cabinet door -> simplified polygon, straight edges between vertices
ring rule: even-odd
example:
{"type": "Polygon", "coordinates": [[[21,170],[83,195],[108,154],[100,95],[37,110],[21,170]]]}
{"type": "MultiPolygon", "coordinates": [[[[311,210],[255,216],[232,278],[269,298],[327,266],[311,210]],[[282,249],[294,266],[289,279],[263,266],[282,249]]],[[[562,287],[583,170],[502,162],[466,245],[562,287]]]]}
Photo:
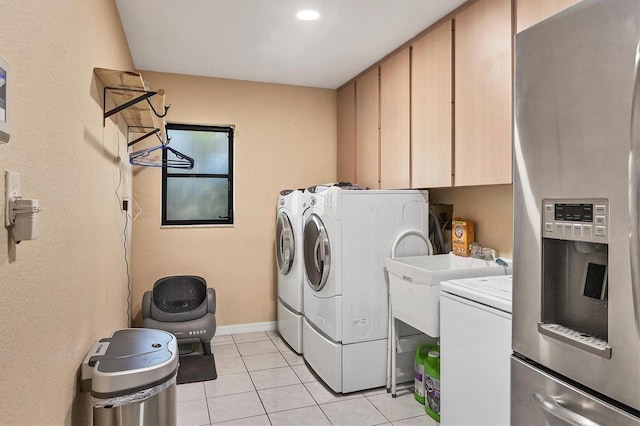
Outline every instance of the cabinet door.
{"type": "Polygon", "coordinates": [[[478,0],[455,16],[455,152],[454,185],[459,186],[497,184],[507,184],[512,182],[511,164],[512,116],[511,106],[512,86],[512,35],[511,0],[478,0]]]}
{"type": "Polygon", "coordinates": [[[517,0],[516,7],[516,11],[517,33],[567,8],[579,2],[581,0],[517,0]]]}
{"type": "Polygon", "coordinates": [[[410,49],[406,47],[380,64],[380,189],[405,189],[410,187],[410,166],[409,162],[410,154],[410,49]]]}
{"type": "Polygon", "coordinates": [[[356,80],[356,183],[361,186],[379,190],[379,69],[375,67],[356,80]]]}
{"type": "Polygon", "coordinates": [[[452,21],[446,21],[433,29],[412,44],[411,73],[411,187],[416,188],[439,187],[450,187],[452,183],[452,115],[453,111],[452,98],[452,21]]]}
{"type": "Polygon", "coordinates": [[[356,182],[356,143],[355,138],[356,106],[355,81],[337,90],[337,96],[337,145],[337,180],[347,182],[356,182]]]}

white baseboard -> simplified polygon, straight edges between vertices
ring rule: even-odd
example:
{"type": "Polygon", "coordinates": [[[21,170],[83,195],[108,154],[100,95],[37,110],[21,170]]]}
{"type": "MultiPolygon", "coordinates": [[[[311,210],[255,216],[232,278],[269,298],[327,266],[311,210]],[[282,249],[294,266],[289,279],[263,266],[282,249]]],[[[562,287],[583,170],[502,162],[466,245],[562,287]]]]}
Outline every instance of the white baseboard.
{"type": "Polygon", "coordinates": [[[271,321],[269,322],[251,323],[231,325],[219,326],[216,329],[216,335],[225,335],[247,333],[253,332],[268,331],[277,330],[277,321],[271,321]]]}

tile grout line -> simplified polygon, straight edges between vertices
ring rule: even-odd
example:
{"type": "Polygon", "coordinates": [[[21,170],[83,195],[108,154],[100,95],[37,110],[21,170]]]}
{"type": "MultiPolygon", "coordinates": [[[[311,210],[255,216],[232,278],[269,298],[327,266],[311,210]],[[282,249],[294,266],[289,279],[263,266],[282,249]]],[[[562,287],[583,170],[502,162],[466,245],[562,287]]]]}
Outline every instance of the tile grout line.
{"type": "Polygon", "coordinates": [[[258,389],[257,388],[252,376],[251,375],[249,371],[247,371],[248,374],[253,386],[264,412],[264,414],[267,418],[270,424],[272,424],[270,419],[265,405],[258,389]]]}
{"type": "MultiPolygon", "coordinates": [[[[393,423],[394,422],[390,419],[380,411],[376,404],[375,404],[370,400],[368,396],[363,394],[363,395],[369,404],[370,404],[375,408],[377,412],[381,414],[384,419],[389,423],[393,423]]],[[[381,423],[379,424],[383,424],[385,423],[381,423]]],[[[372,395],[375,396],[377,395],[372,395]]]]}
{"type": "MultiPolygon", "coordinates": [[[[321,405],[309,390],[307,386],[298,375],[289,362],[285,357],[285,360],[296,376],[302,385],[306,392],[308,392],[314,402],[314,405],[306,407],[303,407],[285,410],[279,412],[284,412],[296,410],[303,408],[308,408],[314,406],[318,408],[323,416],[331,426],[333,424],[324,411],[321,406],[321,405]]],[[[282,354],[282,350],[276,345],[276,347],[281,355],[284,357],[282,354]]],[[[303,356],[296,353],[296,352],[292,350],[290,351],[296,355],[303,356]]],[[[271,419],[267,414],[267,416],[271,423],[271,419]]],[[[281,337],[277,337],[282,341],[284,342],[281,337]]],[[[272,343],[274,342],[272,338],[272,343]]],[[[306,364],[301,364],[306,366],[306,364]]]]}
{"type": "MultiPolygon", "coordinates": [[[[282,350],[274,343],[274,339],[268,335],[280,355],[284,358],[287,363],[288,368],[292,370],[294,374],[307,393],[309,393],[314,404],[309,406],[295,408],[279,411],[276,413],[282,413],[301,409],[306,408],[317,406],[323,416],[328,422],[330,425],[334,425],[327,416],[320,404],[309,390],[306,385],[298,375],[293,368],[293,367],[284,355],[282,350]]],[[[290,349],[289,350],[297,356],[301,356],[294,351],[290,349]]],[[[281,337],[277,337],[280,341],[284,342],[281,337]]],[[[271,419],[267,413],[270,423],[271,419]]],[[[289,348],[288,344],[286,348],[289,348]]]]}
{"type": "MultiPolygon", "coordinates": [[[[246,370],[255,392],[262,407],[264,412],[264,414],[271,425],[272,425],[272,423],[269,417],[265,406],[259,393],[250,371],[249,370],[244,359],[244,357],[237,346],[237,344],[233,338],[233,334],[232,336],[232,340],[233,339],[241,359],[246,370]]],[[[271,341],[268,335],[269,341],[271,341]]],[[[245,342],[248,343],[250,342],[245,342]]],[[[251,342],[254,343],[256,342],[251,342]]]]}

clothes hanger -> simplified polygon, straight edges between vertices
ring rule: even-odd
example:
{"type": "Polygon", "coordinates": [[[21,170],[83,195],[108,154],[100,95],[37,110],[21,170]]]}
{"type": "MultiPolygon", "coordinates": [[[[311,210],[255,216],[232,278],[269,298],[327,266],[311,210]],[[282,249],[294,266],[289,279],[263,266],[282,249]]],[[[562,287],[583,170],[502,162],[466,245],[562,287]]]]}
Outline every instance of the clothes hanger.
{"type": "Polygon", "coordinates": [[[163,167],[170,168],[187,169],[189,170],[193,169],[195,161],[190,157],[166,145],[162,144],[147,149],[134,152],[130,154],[130,164],[140,166],[163,167]],[[163,159],[162,151],[168,151],[174,154],[176,158],[171,158],[163,159]],[[160,155],[151,156],[154,151],[160,151],[160,155]]]}
{"type": "Polygon", "coordinates": [[[194,166],[194,159],[168,146],[171,139],[167,135],[166,126],[164,118],[166,115],[170,106],[165,106],[165,90],[159,89],[157,93],[158,97],[157,99],[160,109],[164,109],[163,113],[158,112],[148,98],[146,99],[153,113],[159,118],[161,123],[158,127],[141,138],[137,139],[127,146],[130,146],[154,133],[159,140],[161,144],[152,147],[134,152],[129,155],[131,165],[157,167],[174,168],[191,170],[194,166]],[[169,153],[173,154],[176,158],[169,158],[169,153]],[[166,155],[163,152],[168,151],[166,155]]]}
{"type": "Polygon", "coordinates": [[[160,167],[184,169],[190,170],[193,169],[195,162],[192,158],[168,146],[170,139],[167,139],[166,142],[162,142],[162,139],[157,135],[162,144],[134,152],[129,155],[130,160],[130,164],[141,166],[160,167]],[[167,152],[167,158],[164,159],[163,151],[168,151],[173,154],[176,158],[169,158],[167,152]],[[152,154],[156,151],[156,155],[152,154]]]}

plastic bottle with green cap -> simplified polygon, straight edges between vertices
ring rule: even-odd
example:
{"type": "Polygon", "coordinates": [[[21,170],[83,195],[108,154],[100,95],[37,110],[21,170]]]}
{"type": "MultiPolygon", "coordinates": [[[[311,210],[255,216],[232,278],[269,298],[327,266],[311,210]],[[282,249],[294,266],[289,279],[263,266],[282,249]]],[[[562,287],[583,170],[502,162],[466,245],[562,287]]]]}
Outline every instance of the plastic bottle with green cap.
{"type": "Polygon", "coordinates": [[[425,365],[425,411],[438,422],[440,421],[440,370],[440,351],[432,350],[429,351],[425,365]]]}
{"type": "Polygon", "coordinates": [[[424,385],[425,364],[427,360],[428,352],[433,349],[433,345],[424,344],[417,346],[414,361],[414,397],[419,403],[424,404],[425,402],[425,383],[424,385]]]}

